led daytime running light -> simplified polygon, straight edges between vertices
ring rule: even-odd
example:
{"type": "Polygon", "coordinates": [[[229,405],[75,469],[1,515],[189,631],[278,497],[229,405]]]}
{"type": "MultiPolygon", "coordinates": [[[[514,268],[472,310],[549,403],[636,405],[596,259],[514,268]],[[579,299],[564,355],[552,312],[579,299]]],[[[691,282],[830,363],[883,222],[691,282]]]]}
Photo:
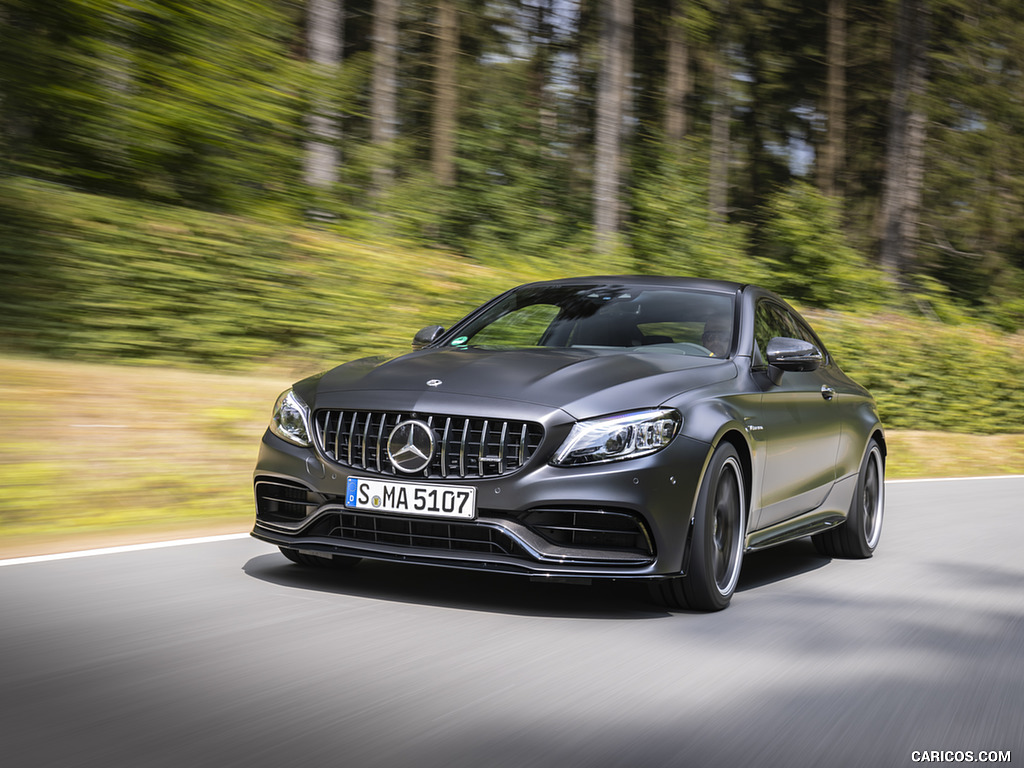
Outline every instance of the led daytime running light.
{"type": "Polygon", "coordinates": [[[625,414],[578,422],[573,427],[568,437],[550,462],[557,466],[573,466],[617,461],[649,455],[661,450],[669,444],[681,427],[682,417],[673,409],[659,409],[625,414]]]}

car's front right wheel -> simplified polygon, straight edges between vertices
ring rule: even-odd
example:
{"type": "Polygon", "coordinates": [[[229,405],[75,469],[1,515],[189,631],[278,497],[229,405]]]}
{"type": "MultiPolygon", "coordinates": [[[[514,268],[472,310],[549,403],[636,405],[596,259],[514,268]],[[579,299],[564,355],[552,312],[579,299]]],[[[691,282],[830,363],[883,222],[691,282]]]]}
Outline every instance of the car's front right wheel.
{"type": "Polygon", "coordinates": [[[658,601],[670,608],[706,611],[718,611],[728,606],[738,582],[744,551],[746,523],[745,485],[742,464],[735,448],[724,442],[715,450],[699,490],[693,524],[690,562],[685,575],[652,583],[652,593],[658,601]]]}

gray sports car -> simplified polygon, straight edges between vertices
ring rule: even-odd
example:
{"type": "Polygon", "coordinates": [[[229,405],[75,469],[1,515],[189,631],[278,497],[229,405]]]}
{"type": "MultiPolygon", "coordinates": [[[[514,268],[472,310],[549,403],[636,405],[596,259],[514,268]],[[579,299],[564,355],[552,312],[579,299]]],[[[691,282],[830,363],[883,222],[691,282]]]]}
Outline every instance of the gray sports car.
{"type": "Polygon", "coordinates": [[[673,608],[719,610],[730,604],[745,553],[810,535],[821,554],[832,557],[870,558],[879,541],[884,507],[885,437],[872,396],[844,374],[804,319],[778,296],[752,285],[694,279],[610,276],[533,283],[515,288],[485,304],[448,330],[432,325],[416,334],[412,352],[393,359],[363,358],[296,383],[276,403],[255,470],[256,521],[252,536],[278,546],[288,559],[309,567],[351,567],[364,558],[562,579],[646,579],[656,599],[673,608]]]}

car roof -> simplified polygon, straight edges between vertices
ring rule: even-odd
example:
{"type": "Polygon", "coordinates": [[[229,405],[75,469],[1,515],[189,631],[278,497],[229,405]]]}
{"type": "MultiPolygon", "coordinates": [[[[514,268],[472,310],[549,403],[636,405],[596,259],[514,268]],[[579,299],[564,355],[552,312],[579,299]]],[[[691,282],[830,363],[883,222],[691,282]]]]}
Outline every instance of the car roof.
{"type": "Polygon", "coordinates": [[[748,286],[744,283],[688,277],[633,275],[597,275],[567,278],[529,283],[529,287],[540,286],[579,285],[583,286],[610,283],[633,286],[689,288],[721,293],[736,294],[748,286]]]}

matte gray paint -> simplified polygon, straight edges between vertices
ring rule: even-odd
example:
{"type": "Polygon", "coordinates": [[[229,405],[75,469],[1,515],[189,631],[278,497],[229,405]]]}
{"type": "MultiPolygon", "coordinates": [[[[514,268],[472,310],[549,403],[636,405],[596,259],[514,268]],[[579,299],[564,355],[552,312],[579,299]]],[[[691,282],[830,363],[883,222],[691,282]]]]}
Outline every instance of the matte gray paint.
{"type": "MultiPolygon", "coordinates": [[[[656,546],[656,559],[649,565],[605,567],[572,563],[505,561],[500,557],[441,556],[438,552],[363,546],[278,532],[258,521],[253,535],[281,545],[463,567],[584,576],[645,577],[674,574],[685,568],[684,549],[702,476],[715,445],[727,437],[736,444],[751,472],[745,479],[749,504],[747,544],[753,548],[777,544],[843,522],[849,509],[861,461],[872,433],[884,439],[874,403],[867,391],[845,376],[824,349],[824,364],[815,372],[784,372],[755,364],[753,322],[756,300],[767,297],[789,308],[782,300],[763,289],[731,283],[663,278],[602,277],[554,282],[691,287],[736,295],[737,328],[732,357],[725,359],[656,354],[642,348],[624,351],[583,348],[549,348],[499,351],[448,346],[475,311],[427,347],[392,360],[369,357],[299,382],[294,389],[314,411],[319,408],[432,412],[541,422],[546,430],[544,440],[534,457],[519,471],[501,478],[451,482],[477,486],[481,523],[491,515],[553,504],[604,504],[632,510],[644,517],[656,546]],[[547,463],[576,420],[658,406],[676,408],[684,418],[680,434],[667,449],[645,458],[585,467],[552,467],[547,463]],[[835,393],[829,401],[820,394],[823,385],[835,393]],[[426,385],[434,378],[443,382],[434,388],[426,385]]],[[[327,495],[344,496],[347,468],[328,463],[324,480],[307,470],[310,452],[266,433],[255,474],[294,478],[327,495]]]]}

